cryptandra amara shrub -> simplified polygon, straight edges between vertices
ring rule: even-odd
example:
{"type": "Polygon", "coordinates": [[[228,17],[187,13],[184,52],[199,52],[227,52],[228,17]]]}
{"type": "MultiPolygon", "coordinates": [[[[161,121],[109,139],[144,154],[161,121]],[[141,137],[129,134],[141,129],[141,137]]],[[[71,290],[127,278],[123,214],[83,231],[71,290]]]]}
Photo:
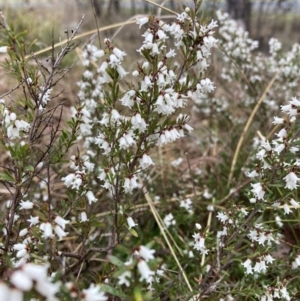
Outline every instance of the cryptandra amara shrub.
{"type": "MultiPolygon", "coordinates": [[[[294,226],[293,221],[299,221],[298,187],[299,183],[299,124],[297,117],[300,107],[300,101],[289,94],[296,84],[296,46],[287,54],[281,53],[280,42],[271,39],[271,57],[254,56],[252,51],[257,45],[225,15],[217,13],[220,25],[218,41],[214,36],[218,22],[198,20],[200,2],[196,0],[193,6],[176,15],[170,24],[154,16],[136,19],[140,29],[144,30],[141,46],[137,51],[140,57],[131,71],[126,68],[126,53],[106,37],[101,50],[91,43],[84,48],[81,57],[85,70],[79,83],[79,104],[71,109],[72,117],[66,123],[63,119],[65,103],[59,101],[60,90],[55,92],[55,86],[71,68],[62,69],[62,60],[77,46],[73,41],[78,29],[73,31],[66,45],[57,54],[53,48],[50,58],[51,68],[47,69],[37,58],[30,54],[30,47],[24,39],[26,33],[17,34],[1,15],[2,44],[0,51],[9,54],[3,68],[19,82],[16,88],[1,96],[2,134],[2,152],[6,154],[1,166],[0,181],[6,196],[1,204],[1,265],[0,300],[244,300],[291,300],[299,297],[299,278],[300,254],[297,250],[297,242],[290,244],[289,255],[277,255],[283,244],[283,229],[294,226]],[[195,175],[194,183],[201,178],[200,197],[180,198],[173,211],[164,210],[163,201],[155,203],[159,214],[164,216],[160,235],[154,221],[149,221],[149,213],[137,210],[146,195],[160,195],[159,191],[147,192],[148,188],[159,189],[161,181],[146,175],[154,163],[154,150],[191,134],[189,110],[192,106],[197,111],[209,113],[209,97],[216,87],[208,77],[211,52],[218,42],[227,55],[218,55],[224,62],[221,77],[228,81],[233,80],[238,69],[250,76],[246,86],[243,78],[235,83],[245,87],[245,105],[251,104],[265,87],[263,78],[265,69],[269,65],[271,73],[284,69],[284,76],[290,80],[286,90],[280,85],[271,92],[273,97],[285,95],[290,101],[281,106],[282,116],[273,118],[277,133],[254,143],[252,154],[242,168],[249,179],[242,191],[239,184],[223,183],[228,196],[217,193],[215,174],[195,175]],[[173,249],[167,242],[166,233],[172,236],[173,249]],[[251,88],[254,83],[259,83],[255,91],[251,88]],[[239,66],[236,70],[231,63],[239,66]]],[[[226,105],[213,113],[216,120],[224,114],[231,115],[226,105]]],[[[185,186],[183,179],[178,178],[177,182],[185,186]]],[[[182,191],[188,191],[189,187],[181,187],[182,191]]],[[[269,111],[266,118],[271,118],[269,111]]]]}

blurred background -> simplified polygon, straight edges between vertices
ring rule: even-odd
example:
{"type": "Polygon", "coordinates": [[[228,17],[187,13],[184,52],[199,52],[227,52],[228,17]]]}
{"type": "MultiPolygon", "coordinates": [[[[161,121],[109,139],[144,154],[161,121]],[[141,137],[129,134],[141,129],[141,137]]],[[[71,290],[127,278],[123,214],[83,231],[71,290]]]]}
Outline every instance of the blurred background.
{"type": "MultiPolygon", "coordinates": [[[[157,13],[157,7],[143,0],[33,0],[0,0],[0,8],[8,13],[16,21],[25,23],[27,22],[31,25],[38,21],[45,22],[40,29],[51,23],[53,28],[53,22],[58,26],[70,27],[80,20],[82,14],[85,14],[84,29],[88,29],[95,28],[95,22],[91,8],[93,3],[100,26],[123,21],[137,14],[142,14],[157,13]]],[[[235,19],[250,33],[250,37],[260,42],[260,50],[266,50],[268,41],[272,37],[276,37],[287,47],[291,44],[300,41],[300,0],[204,0],[202,6],[204,13],[213,17],[215,10],[219,9],[226,11],[235,19]]],[[[194,1],[180,0],[151,0],[168,7],[178,12],[182,5],[192,5],[194,1]]]]}
{"type": "MultiPolygon", "coordinates": [[[[88,42],[93,41],[99,46],[95,29],[133,19],[137,16],[153,14],[168,18],[175,18],[168,12],[160,9],[154,5],[143,0],[0,0],[0,7],[9,23],[13,23],[16,33],[28,29],[27,42],[36,41],[31,51],[38,51],[51,45],[52,38],[56,43],[67,38],[66,34],[76,27],[84,14],[84,19],[79,31],[79,35],[94,29],[94,33],[81,37],[78,51],[88,42]]],[[[217,9],[228,12],[238,23],[242,27],[248,31],[251,38],[260,42],[257,51],[267,54],[269,47],[268,42],[273,36],[282,42],[284,50],[290,49],[291,45],[300,41],[300,0],[203,0],[202,8],[204,17],[216,18],[215,14],[217,9]]],[[[112,38],[115,44],[127,53],[126,66],[130,71],[138,57],[136,50],[140,45],[144,29],[140,29],[134,24],[123,26],[118,26],[114,28],[107,28],[100,33],[101,40],[107,37],[112,38]]],[[[78,67],[79,73],[73,72],[69,75],[74,85],[66,85],[65,90],[71,97],[76,99],[76,82],[81,71],[79,61],[80,53],[76,52],[69,55],[64,61],[64,66],[74,65],[78,67]]],[[[193,6],[193,1],[187,0],[150,0],[179,12],[183,5],[193,6]]],[[[39,60],[44,58],[46,64],[46,58],[52,52],[48,52],[38,56],[39,60]]],[[[6,90],[2,79],[0,77],[0,92],[6,90]]],[[[0,58],[0,64],[4,58],[3,54],[0,58]]]]}

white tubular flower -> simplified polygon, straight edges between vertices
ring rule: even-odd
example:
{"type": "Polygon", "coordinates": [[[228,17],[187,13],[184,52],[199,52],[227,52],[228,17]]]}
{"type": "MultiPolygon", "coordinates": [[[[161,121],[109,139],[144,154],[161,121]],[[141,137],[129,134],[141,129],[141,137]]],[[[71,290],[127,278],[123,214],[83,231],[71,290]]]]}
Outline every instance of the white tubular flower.
{"type": "Polygon", "coordinates": [[[246,274],[253,274],[252,265],[252,261],[249,259],[246,260],[246,261],[242,263],[242,264],[246,270],[246,274]]]}
{"type": "Polygon", "coordinates": [[[23,209],[32,209],[34,204],[32,202],[28,201],[21,201],[20,206],[21,211],[23,209]]]}
{"type": "Polygon", "coordinates": [[[141,18],[136,18],[136,24],[139,25],[139,29],[141,29],[142,26],[149,22],[149,18],[148,17],[145,17],[141,18]]]}
{"type": "Polygon", "coordinates": [[[86,222],[90,220],[88,219],[87,216],[86,212],[81,212],[80,215],[80,222],[86,222]]]}
{"type": "Polygon", "coordinates": [[[152,49],[151,53],[152,57],[153,55],[157,55],[160,54],[160,51],[157,43],[153,43],[152,45],[152,49]]]}
{"type": "Polygon", "coordinates": [[[140,91],[147,91],[147,89],[152,88],[153,84],[151,81],[150,77],[149,76],[145,76],[143,81],[141,83],[141,87],[140,91]]]}
{"type": "Polygon", "coordinates": [[[38,217],[34,217],[30,216],[30,219],[26,220],[30,223],[29,227],[33,227],[31,226],[35,225],[39,223],[39,217],[37,216],[38,217]]]}
{"type": "Polygon", "coordinates": [[[108,299],[105,295],[105,293],[101,291],[99,287],[92,283],[88,289],[84,289],[82,293],[82,301],[105,301],[108,299]]]}
{"type": "Polygon", "coordinates": [[[140,281],[146,280],[145,281],[150,283],[153,276],[156,273],[153,271],[151,271],[148,265],[145,260],[140,260],[138,263],[138,269],[141,275],[140,281]]]}
{"type": "Polygon", "coordinates": [[[10,289],[9,292],[9,298],[7,299],[2,299],[5,300],[21,301],[23,301],[23,292],[18,289],[10,289]]]}
{"type": "Polygon", "coordinates": [[[71,184],[72,186],[72,184],[76,178],[76,175],[72,173],[72,174],[67,175],[67,176],[62,178],[61,180],[64,181],[64,185],[67,187],[69,187],[71,184]]]}
{"type": "Polygon", "coordinates": [[[9,47],[5,46],[1,46],[0,49],[0,53],[6,53],[7,52],[7,48],[9,47]]]}
{"type": "Polygon", "coordinates": [[[33,287],[33,283],[29,276],[21,270],[17,270],[13,272],[10,278],[11,283],[17,288],[21,290],[22,291],[29,291],[33,287]]]}
{"type": "Polygon", "coordinates": [[[223,223],[224,223],[229,220],[229,218],[226,214],[222,212],[218,212],[217,216],[217,220],[218,219],[223,223]]]}
{"type": "Polygon", "coordinates": [[[19,244],[15,244],[13,247],[14,250],[18,251],[16,255],[17,258],[21,258],[26,256],[28,254],[27,251],[27,245],[22,243],[17,243],[19,244]]]}
{"type": "Polygon", "coordinates": [[[20,238],[21,237],[26,235],[28,233],[28,229],[26,228],[22,229],[19,233],[20,238]]]}
{"type": "Polygon", "coordinates": [[[264,260],[262,259],[264,258],[259,258],[254,267],[254,271],[259,273],[261,272],[265,272],[267,268],[264,260]]]}
{"type": "Polygon", "coordinates": [[[40,281],[47,278],[47,274],[48,266],[47,264],[41,265],[31,263],[27,263],[22,267],[22,271],[29,276],[32,280],[39,281],[40,281]]]}
{"type": "Polygon", "coordinates": [[[130,73],[128,71],[127,73],[121,65],[117,65],[117,71],[121,79],[122,78],[124,77],[128,74],[130,73]]]}
{"type": "Polygon", "coordinates": [[[97,202],[98,200],[94,195],[92,191],[88,191],[86,194],[86,196],[90,205],[93,203],[91,202],[97,202]]]}
{"type": "Polygon", "coordinates": [[[124,56],[126,56],[126,53],[120,50],[119,48],[115,47],[113,49],[113,53],[121,60],[123,60],[124,56]]]}
{"type": "MultiPolygon", "coordinates": [[[[11,299],[10,296],[10,289],[4,282],[0,282],[0,300],[3,301],[11,300],[15,300],[16,299],[11,299]]],[[[23,296],[22,295],[21,301],[23,300],[23,296]]]]}
{"type": "Polygon", "coordinates": [[[59,240],[61,240],[65,237],[67,236],[68,232],[65,232],[60,226],[56,225],[54,229],[55,232],[59,238],[59,240]]]}
{"type": "Polygon", "coordinates": [[[46,239],[49,238],[53,238],[52,225],[48,222],[44,223],[43,222],[40,226],[40,228],[43,232],[43,233],[42,237],[46,239]]]}
{"type": "Polygon", "coordinates": [[[293,199],[291,199],[290,202],[291,205],[296,209],[300,208],[300,206],[299,202],[298,202],[293,199]]]}
{"type": "Polygon", "coordinates": [[[134,140],[131,132],[127,132],[129,133],[124,133],[122,137],[121,137],[119,141],[120,145],[120,149],[121,148],[125,149],[128,148],[133,145],[136,144],[135,140],[134,140]]]}
{"type": "Polygon", "coordinates": [[[58,300],[55,298],[55,294],[59,291],[60,285],[60,283],[59,282],[55,283],[50,282],[48,279],[42,279],[36,282],[35,288],[41,295],[47,298],[47,300],[58,300]]]}
{"type": "Polygon", "coordinates": [[[165,216],[164,220],[163,220],[166,227],[168,228],[172,225],[175,225],[176,223],[176,222],[172,213],[169,213],[169,214],[165,216]]]}
{"type": "Polygon", "coordinates": [[[289,206],[289,205],[285,203],[283,206],[284,213],[285,215],[291,213],[292,211],[289,206]]]}
{"type": "Polygon", "coordinates": [[[140,133],[142,133],[147,129],[147,125],[145,121],[138,112],[137,114],[132,117],[131,120],[132,125],[132,129],[135,130],[137,129],[140,133]]]}
{"type": "Polygon", "coordinates": [[[146,154],[144,154],[142,158],[139,161],[140,165],[142,169],[145,169],[152,165],[154,165],[153,161],[152,161],[151,157],[146,154]]]}
{"type": "Polygon", "coordinates": [[[138,248],[138,252],[141,257],[147,262],[152,259],[154,259],[154,255],[153,255],[155,252],[155,250],[150,249],[144,246],[141,246],[138,248]]]}
{"type": "Polygon", "coordinates": [[[133,189],[138,188],[139,186],[138,182],[137,184],[137,180],[136,176],[132,176],[130,177],[126,177],[125,180],[123,187],[124,187],[125,193],[132,193],[133,189]]]}
{"type": "Polygon", "coordinates": [[[136,226],[139,224],[136,224],[132,218],[133,217],[128,216],[130,217],[127,217],[127,221],[129,229],[131,229],[131,228],[136,226]]]}
{"type": "Polygon", "coordinates": [[[167,58],[175,57],[176,55],[176,53],[174,49],[170,49],[170,50],[166,55],[167,58]]]}
{"type": "Polygon", "coordinates": [[[251,186],[254,188],[251,190],[256,197],[258,200],[259,198],[259,200],[264,198],[265,191],[264,190],[261,184],[262,183],[258,183],[252,184],[251,182],[251,186]]]}
{"type": "Polygon", "coordinates": [[[272,122],[274,125],[279,124],[283,124],[284,122],[284,118],[274,117],[274,121],[272,122]]]}
{"type": "Polygon", "coordinates": [[[118,276],[118,284],[121,285],[125,284],[128,288],[130,286],[130,282],[127,278],[131,279],[132,275],[130,271],[125,271],[122,275],[118,276]]]}
{"type": "Polygon", "coordinates": [[[288,174],[283,178],[286,182],[286,184],[285,188],[292,190],[297,188],[298,187],[298,183],[296,183],[300,180],[299,179],[295,173],[293,172],[291,172],[288,174]]]}
{"type": "Polygon", "coordinates": [[[125,95],[119,100],[121,101],[123,106],[126,106],[130,108],[131,109],[134,104],[134,102],[133,98],[136,94],[137,93],[133,90],[131,90],[125,93],[125,95]]]}
{"type": "Polygon", "coordinates": [[[56,216],[54,220],[62,229],[65,229],[65,225],[69,223],[71,221],[66,220],[59,216],[56,216]]]}

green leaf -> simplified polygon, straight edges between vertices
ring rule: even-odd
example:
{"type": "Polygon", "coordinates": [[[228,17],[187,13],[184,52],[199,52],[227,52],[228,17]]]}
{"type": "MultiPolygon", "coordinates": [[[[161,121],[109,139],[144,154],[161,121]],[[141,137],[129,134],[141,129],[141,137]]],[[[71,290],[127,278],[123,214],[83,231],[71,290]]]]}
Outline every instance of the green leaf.
{"type": "Polygon", "coordinates": [[[109,255],[108,258],[109,261],[116,266],[120,267],[124,266],[124,263],[116,257],[112,255],[109,255]]]}
{"type": "Polygon", "coordinates": [[[0,173],[0,180],[5,181],[14,182],[15,180],[14,176],[8,171],[6,170],[5,169],[3,173],[0,173]]]}
{"type": "Polygon", "coordinates": [[[28,166],[24,169],[27,171],[34,171],[34,167],[30,165],[31,166],[28,166]]]}
{"type": "Polygon", "coordinates": [[[117,296],[121,298],[127,298],[129,297],[122,292],[106,284],[99,284],[100,289],[104,292],[105,292],[114,296],[117,296]]]}
{"type": "Polygon", "coordinates": [[[138,234],[135,229],[132,228],[128,230],[130,231],[130,232],[133,236],[138,237],[138,234]]]}

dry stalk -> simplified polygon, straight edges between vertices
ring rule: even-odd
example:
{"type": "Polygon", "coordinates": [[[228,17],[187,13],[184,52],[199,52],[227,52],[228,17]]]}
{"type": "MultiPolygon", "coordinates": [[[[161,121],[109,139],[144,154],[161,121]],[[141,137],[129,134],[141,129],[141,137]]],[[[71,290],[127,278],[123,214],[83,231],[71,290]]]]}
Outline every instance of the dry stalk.
{"type": "Polygon", "coordinates": [[[267,94],[273,85],[277,77],[280,73],[283,68],[283,65],[275,74],[262,94],[251,113],[250,117],[249,117],[245,126],[243,130],[237,145],[232,162],[227,184],[229,186],[232,180],[233,174],[237,160],[242,144],[247,133],[253,120],[256,113],[267,94]]]}

